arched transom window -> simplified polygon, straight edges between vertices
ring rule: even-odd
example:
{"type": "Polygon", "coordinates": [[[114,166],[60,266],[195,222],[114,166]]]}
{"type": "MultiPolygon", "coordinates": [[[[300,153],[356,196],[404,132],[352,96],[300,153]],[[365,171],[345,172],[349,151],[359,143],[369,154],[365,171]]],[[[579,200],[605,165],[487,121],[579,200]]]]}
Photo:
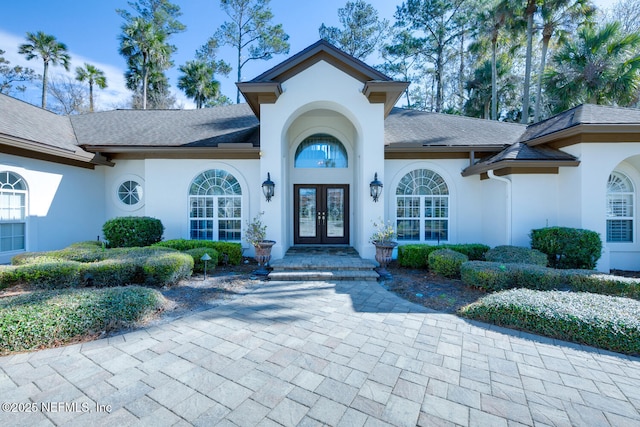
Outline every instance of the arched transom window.
{"type": "Polygon", "coordinates": [[[346,150],[342,143],[332,136],[325,134],[317,134],[303,140],[296,150],[295,157],[294,167],[299,168],[348,168],[348,158],[346,150]]]}
{"type": "Polygon", "coordinates": [[[613,172],[609,177],[607,185],[607,242],[633,242],[634,215],[634,200],[635,194],[634,187],[630,179],[625,175],[619,172],[613,172]]]}
{"type": "Polygon", "coordinates": [[[241,241],[242,204],[242,194],[241,187],[236,178],[228,172],[218,169],[214,169],[203,172],[192,181],[189,193],[190,215],[190,238],[200,240],[241,241]]]}
{"type": "Polygon", "coordinates": [[[396,212],[398,240],[411,241],[447,241],[449,234],[449,191],[446,183],[440,175],[428,169],[418,169],[410,172],[401,179],[396,189],[396,212]]]}
{"type": "Polygon", "coordinates": [[[12,251],[25,250],[26,246],[26,211],[27,189],[26,183],[22,177],[12,172],[2,171],[0,174],[0,252],[7,252],[12,251]]]}

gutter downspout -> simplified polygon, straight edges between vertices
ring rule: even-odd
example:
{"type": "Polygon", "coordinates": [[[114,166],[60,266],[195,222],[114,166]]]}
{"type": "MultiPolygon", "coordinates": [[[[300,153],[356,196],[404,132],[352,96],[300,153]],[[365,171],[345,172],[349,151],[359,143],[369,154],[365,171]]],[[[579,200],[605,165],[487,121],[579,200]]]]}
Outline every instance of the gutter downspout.
{"type": "Polygon", "coordinates": [[[512,245],[512,184],[511,180],[506,178],[497,176],[494,174],[494,170],[487,170],[487,176],[491,179],[503,182],[506,184],[506,235],[507,245],[512,245]]]}

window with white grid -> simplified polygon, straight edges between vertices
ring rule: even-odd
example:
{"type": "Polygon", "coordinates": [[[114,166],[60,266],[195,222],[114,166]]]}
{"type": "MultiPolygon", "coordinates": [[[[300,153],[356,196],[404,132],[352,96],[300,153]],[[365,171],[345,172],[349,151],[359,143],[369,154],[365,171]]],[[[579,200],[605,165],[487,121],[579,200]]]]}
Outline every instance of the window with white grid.
{"type": "Polygon", "coordinates": [[[189,197],[190,211],[190,239],[201,240],[241,241],[242,203],[242,194],[240,185],[235,177],[224,170],[215,169],[206,171],[196,177],[191,184],[189,197]]]}
{"type": "Polygon", "coordinates": [[[625,175],[619,172],[613,172],[609,177],[607,185],[607,242],[634,242],[634,214],[635,194],[634,187],[630,179],[625,175]]]}
{"type": "Polygon", "coordinates": [[[427,169],[418,169],[410,172],[401,179],[396,189],[396,204],[397,238],[401,241],[447,241],[449,236],[449,191],[445,181],[439,174],[427,169]]]}
{"type": "Polygon", "coordinates": [[[8,252],[12,251],[25,250],[26,246],[26,211],[27,189],[26,183],[22,177],[12,172],[2,171],[0,174],[0,252],[8,252]]]}

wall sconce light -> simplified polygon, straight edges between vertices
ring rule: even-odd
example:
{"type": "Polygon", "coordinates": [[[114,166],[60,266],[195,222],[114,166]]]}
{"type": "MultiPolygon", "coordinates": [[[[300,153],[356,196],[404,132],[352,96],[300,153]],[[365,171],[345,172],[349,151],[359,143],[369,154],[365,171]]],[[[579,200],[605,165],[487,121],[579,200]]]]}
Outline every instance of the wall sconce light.
{"type": "Polygon", "coordinates": [[[270,202],[271,198],[274,196],[274,192],[275,184],[270,178],[270,173],[268,173],[267,181],[266,179],[262,184],[262,190],[267,202],[270,202]]]}
{"type": "Polygon", "coordinates": [[[376,171],[374,178],[374,179],[370,184],[370,194],[373,199],[374,202],[377,202],[379,198],[382,193],[383,184],[379,181],[377,176],[377,172],[376,171]]]}

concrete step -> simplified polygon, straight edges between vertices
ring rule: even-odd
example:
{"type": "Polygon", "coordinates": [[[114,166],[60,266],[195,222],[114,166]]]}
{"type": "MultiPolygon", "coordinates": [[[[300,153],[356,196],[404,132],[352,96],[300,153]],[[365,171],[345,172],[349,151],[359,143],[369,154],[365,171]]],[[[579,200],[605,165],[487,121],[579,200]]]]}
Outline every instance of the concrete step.
{"type": "Polygon", "coordinates": [[[317,269],[313,270],[298,269],[292,270],[281,270],[277,271],[274,269],[268,276],[271,281],[316,281],[320,280],[343,281],[377,281],[379,276],[373,269],[363,270],[364,269],[356,270],[351,269],[349,270],[344,269],[338,270],[321,270],[317,269]]]}

